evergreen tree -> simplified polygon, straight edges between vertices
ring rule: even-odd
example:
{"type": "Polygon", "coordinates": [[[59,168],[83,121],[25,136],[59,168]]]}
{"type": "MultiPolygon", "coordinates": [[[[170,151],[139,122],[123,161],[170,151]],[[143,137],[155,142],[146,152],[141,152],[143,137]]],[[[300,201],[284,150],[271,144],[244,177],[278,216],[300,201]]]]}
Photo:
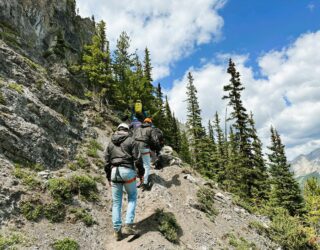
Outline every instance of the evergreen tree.
{"type": "Polygon", "coordinates": [[[171,109],[166,95],[164,109],[164,128],[163,126],[164,139],[166,144],[171,146],[174,144],[173,135],[173,127],[174,119],[172,115],[171,109]]]}
{"type": "Polygon", "coordinates": [[[290,171],[290,166],[288,163],[285,155],[284,146],[281,141],[280,136],[276,130],[271,126],[271,146],[267,148],[272,152],[268,155],[271,178],[271,196],[270,194],[271,203],[275,206],[282,207],[288,210],[291,215],[295,215],[303,213],[304,208],[304,204],[300,189],[298,184],[293,175],[290,171]]]}
{"type": "Polygon", "coordinates": [[[165,128],[165,112],[163,100],[163,95],[161,85],[159,82],[158,85],[156,89],[155,104],[154,102],[155,106],[156,112],[154,116],[154,123],[162,130],[166,129],[165,128]]]}
{"type": "Polygon", "coordinates": [[[213,125],[214,131],[215,129],[216,139],[215,155],[216,163],[214,169],[216,177],[216,180],[221,183],[222,183],[225,178],[226,173],[225,172],[225,166],[227,162],[227,157],[226,155],[227,147],[223,132],[220,125],[220,121],[217,111],[215,114],[215,119],[213,125]]]}
{"type": "Polygon", "coordinates": [[[81,68],[86,74],[88,78],[89,83],[93,89],[96,94],[99,91],[104,88],[107,90],[107,95],[111,100],[112,94],[112,77],[111,64],[110,53],[108,49],[108,43],[105,34],[105,24],[102,20],[97,26],[96,30],[96,34],[92,37],[92,44],[85,46],[83,55],[81,68]]]}
{"type": "Polygon", "coordinates": [[[306,216],[306,220],[316,232],[317,235],[320,235],[320,180],[314,177],[310,177],[307,181],[304,187],[304,197],[306,204],[307,213],[306,216]]]}
{"type": "Polygon", "coordinates": [[[129,83],[136,82],[134,81],[138,79],[132,79],[133,75],[131,69],[134,65],[133,55],[129,53],[130,39],[126,32],[122,32],[117,42],[116,49],[114,53],[114,60],[113,65],[114,73],[116,84],[115,98],[117,107],[120,110],[126,110],[126,108],[129,113],[129,106],[132,106],[135,100],[131,100],[131,94],[130,89],[133,85],[129,83]]]}
{"type": "Polygon", "coordinates": [[[251,112],[249,119],[250,129],[251,135],[250,133],[250,138],[252,138],[252,150],[253,154],[252,161],[253,169],[251,169],[251,176],[250,180],[253,182],[249,184],[253,187],[253,197],[254,201],[260,203],[266,200],[268,196],[270,189],[267,170],[265,161],[263,157],[262,146],[261,140],[259,138],[255,127],[255,123],[253,118],[253,114],[251,112]]]}
{"type": "Polygon", "coordinates": [[[233,109],[228,120],[234,120],[233,126],[235,130],[235,138],[238,143],[240,151],[245,153],[249,151],[250,147],[248,146],[249,142],[248,121],[248,115],[244,106],[241,99],[241,93],[244,89],[241,83],[240,78],[240,74],[236,70],[234,62],[230,58],[229,65],[227,72],[231,75],[230,83],[224,86],[224,91],[226,91],[228,95],[223,96],[223,99],[229,99],[228,105],[232,107],[233,109]]]}
{"type": "Polygon", "coordinates": [[[249,198],[253,197],[253,179],[252,173],[254,166],[252,165],[253,161],[252,159],[253,157],[251,149],[250,140],[250,132],[248,118],[249,118],[241,99],[241,93],[244,89],[241,83],[240,78],[240,74],[236,70],[235,65],[230,58],[229,65],[227,72],[231,75],[230,83],[224,86],[224,90],[228,93],[222,99],[229,99],[228,105],[232,107],[232,111],[228,120],[233,120],[234,122],[232,126],[234,129],[234,136],[235,142],[238,148],[237,153],[239,157],[239,162],[240,164],[237,173],[241,178],[240,180],[242,189],[239,194],[240,196],[249,198]]]}
{"type": "Polygon", "coordinates": [[[198,101],[197,96],[197,91],[193,82],[194,80],[192,75],[189,71],[188,75],[187,94],[187,123],[188,131],[190,135],[191,147],[191,151],[192,159],[194,160],[193,165],[200,170],[200,166],[199,162],[202,162],[201,155],[201,151],[202,145],[201,140],[205,135],[205,131],[202,125],[201,112],[198,101]]]}
{"type": "Polygon", "coordinates": [[[192,75],[190,71],[188,74],[187,95],[187,125],[190,133],[194,142],[202,138],[205,134],[205,133],[204,129],[202,125],[201,112],[198,101],[197,95],[197,91],[193,82],[194,82],[193,76],[192,75]]]}
{"type": "Polygon", "coordinates": [[[172,122],[173,120],[172,129],[172,140],[173,144],[172,145],[173,149],[174,149],[178,152],[180,152],[181,146],[181,135],[179,126],[179,122],[175,117],[173,113],[172,116],[172,122]]]}
{"type": "Polygon", "coordinates": [[[215,144],[215,140],[214,129],[212,125],[210,119],[208,122],[208,133],[209,137],[213,142],[213,144],[215,144]]]}
{"type": "Polygon", "coordinates": [[[149,84],[152,84],[153,79],[152,78],[152,69],[150,55],[148,48],[145,48],[144,66],[143,70],[144,74],[144,75],[146,78],[149,84]]]}
{"type": "Polygon", "coordinates": [[[242,180],[242,175],[239,174],[239,168],[241,167],[240,156],[238,152],[238,147],[234,132],[232,127],[230,127],[229,139],[227,145],[228,155],[228,159],[226,163],[224,169],[225,167],[224,175],[222,179],[223,186],[230,192],[240,195],[242,194],[242,190],[244,189],[244,184],[242,180]]]}
{"type": "Polygon", "coordinates": [[[188,143],[187,133],[184,131],[182,131],[181,134],[181,144],[180,148],[179,155],[183,161],[184,161],[189,164],[191,164],[192,160],[191,159],[191,155],[189,147],[189,141],[188,143]]]}

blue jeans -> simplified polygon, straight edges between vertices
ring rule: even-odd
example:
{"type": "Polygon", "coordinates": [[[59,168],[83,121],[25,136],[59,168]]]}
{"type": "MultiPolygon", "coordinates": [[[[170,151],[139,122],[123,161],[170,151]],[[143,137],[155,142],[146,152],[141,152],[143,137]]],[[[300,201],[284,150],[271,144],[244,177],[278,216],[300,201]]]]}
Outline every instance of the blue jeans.
{"type": "MultiPolygon", "coordinates": [[[[121,216],[122,204],[123,190],[124,188],[128,196],[128,205],[126,215],[126,219],[125,224],[131,224],[134,222],[135,212],[137,201],[137,194],[136,181],[134,181],[128,184],[124,183],[112,183],[112,197],[113,201],[112,210],[112,217],[113,227],[115,231],[120,231],[122,224],[122,220],[121,216]]],[[[124,167],[118,167],[120,175],[123,181],[129,180],[136,177],[136,172],[132,169],[124,167]]],[[[122,180],[118,177],[116,177],[116,169],[118,168],[113,168],[111,174],[111,180],[115,180],[119,181],[122,180]]]]}
{"type": "Polygon", "coordinates": [[[142,147],[144,148],[140,148],[140,152],[142,156],[143,164],[144,170],[145,168],[144,179],[144,184],[146,184],[148,183],[148,179],[150,172],[151,165],[150,148],[148,148],[142,147]]]}

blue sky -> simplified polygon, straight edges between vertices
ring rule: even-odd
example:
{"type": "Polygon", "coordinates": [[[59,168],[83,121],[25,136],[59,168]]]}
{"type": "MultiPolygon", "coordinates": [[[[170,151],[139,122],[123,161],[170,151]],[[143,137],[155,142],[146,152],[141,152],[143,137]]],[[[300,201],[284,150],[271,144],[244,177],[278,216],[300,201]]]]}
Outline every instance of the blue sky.
{"type": "Polygon", "coordinates": [[[200,67],[202,57],[210,61],[216,53],[249,54],[249,60],[245,63],[249,66],[254,68],[256,74],[260,75],[256,60],[264,53],[271,50],[280,50],[292,42],[303,33],[317,31],[320,27],[320,1],[288,0],[270,0],[266,1],[256,0],[229,0],[226,4],[219,12],[224,20],[224,25],[222,29],[223,34],[221,39],[198,47],[194,53],[188,57],[174,64],[172,67],[171,75],[160,80],[164,87],[170,88],[174,80],[183,76],[186,70],[191,67],[200,67]]]}
{"type": "Polygon", "coordinates": [[[153,68],[153,77],[156,83],[161,82],[168,96],[169,102],[178,119],[183,122],[186,120],[186,76],[189,70],[193,73],[204,124],[218,112],[223,119],[226,105],[221,99],[223,86],[230,79],[226,72],[228,58],[233,57],[245,88],[242,96],[246,108],[253,112],[259,135],[266,147],[269,143],[271,125],[277,128],[286,146],[286,151],[289,159],[320,147],[320,66],[320,1],[310,0],[152,0],[77,0],[81,15],[90,17],[94,13],[96,20],[105,20],[107,24],[107,36],[113,49],[121,32],[126,31],[131,38],[131,51],[137,49],[142,57],[145,46],[150,49],[153,68]]]}

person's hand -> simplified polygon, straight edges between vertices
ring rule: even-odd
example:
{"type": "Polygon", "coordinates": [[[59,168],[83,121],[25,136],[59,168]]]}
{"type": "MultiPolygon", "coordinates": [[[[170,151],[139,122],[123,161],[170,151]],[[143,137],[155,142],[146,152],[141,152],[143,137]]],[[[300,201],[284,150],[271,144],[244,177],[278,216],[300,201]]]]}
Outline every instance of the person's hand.
{"type": "Polygon", "coordinates": [[[143,183],[144,179],[143,177],[139,177],[139,182],[138,186],[140,187],[143,183]]]}

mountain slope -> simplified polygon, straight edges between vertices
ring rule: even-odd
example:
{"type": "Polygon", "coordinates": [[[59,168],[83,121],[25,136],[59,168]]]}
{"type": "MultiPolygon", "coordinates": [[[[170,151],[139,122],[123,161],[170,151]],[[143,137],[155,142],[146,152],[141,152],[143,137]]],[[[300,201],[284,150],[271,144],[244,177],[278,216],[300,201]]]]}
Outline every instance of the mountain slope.
{"type": "Polygon", "coordinates": [[[317,177],[320,176],[320,148],[313,151],[306,155],[300,155],[294,159],[291,163],[291,169],[294,173],[295,177],[299,182],[301,185],[305,182],[308,177],[313,176],[317,177]]]}
{"type": "Polygon", "coordinates": [[[85,43],[89,42],[94,31],[94,23],[88,19],[83,19],[75,14],[74,0],[36,0],[30,1],[10,0],[0,0],[0,181],[0,249],[15,247],[19,249],[52,249],[53,242],[67,237],[76,241],[82,249],[102,250],[107,249],[232,249],[231,241],[247,246],[255,246],[260,249],[274,248],[273,243],[250,228],[250,223],[255,220],[267,225],[269,221],[265,218],[252,215],[233,203],[231,195],[223,192],[191,170],[177,166],[171,166],[159,171],[153,169],[151,177],[154,183],[151,192],[139,192],[136,221],[142,235],[136,239],[126,238],[118,243],[113,239],[111,217],[111,190],[106,184],[105,174],[103,170],[103,152],[107,146],[114,128],[120,121],[111,110],[101,109],[93,95],[86,95],[87,85],[80,76],[76,77],[69,72],[67,65],[79,60],[79,54],[85,43]],[[178,231],[178,244],[171,243],[160,232],[159,226],[160,222],[158,209],[163,209],[163,213],[172,215],[181,227],[178,231]],[[64,41],[63,52],[64,58],[60,58],[55,52],[57,41],[62,37],[64,41]],[[208,202],[217,215],[209,218],[204,211],[202,202],[208,202]],[[199,201],[199,190],[205,186],[210,195],[199,201]]]}

